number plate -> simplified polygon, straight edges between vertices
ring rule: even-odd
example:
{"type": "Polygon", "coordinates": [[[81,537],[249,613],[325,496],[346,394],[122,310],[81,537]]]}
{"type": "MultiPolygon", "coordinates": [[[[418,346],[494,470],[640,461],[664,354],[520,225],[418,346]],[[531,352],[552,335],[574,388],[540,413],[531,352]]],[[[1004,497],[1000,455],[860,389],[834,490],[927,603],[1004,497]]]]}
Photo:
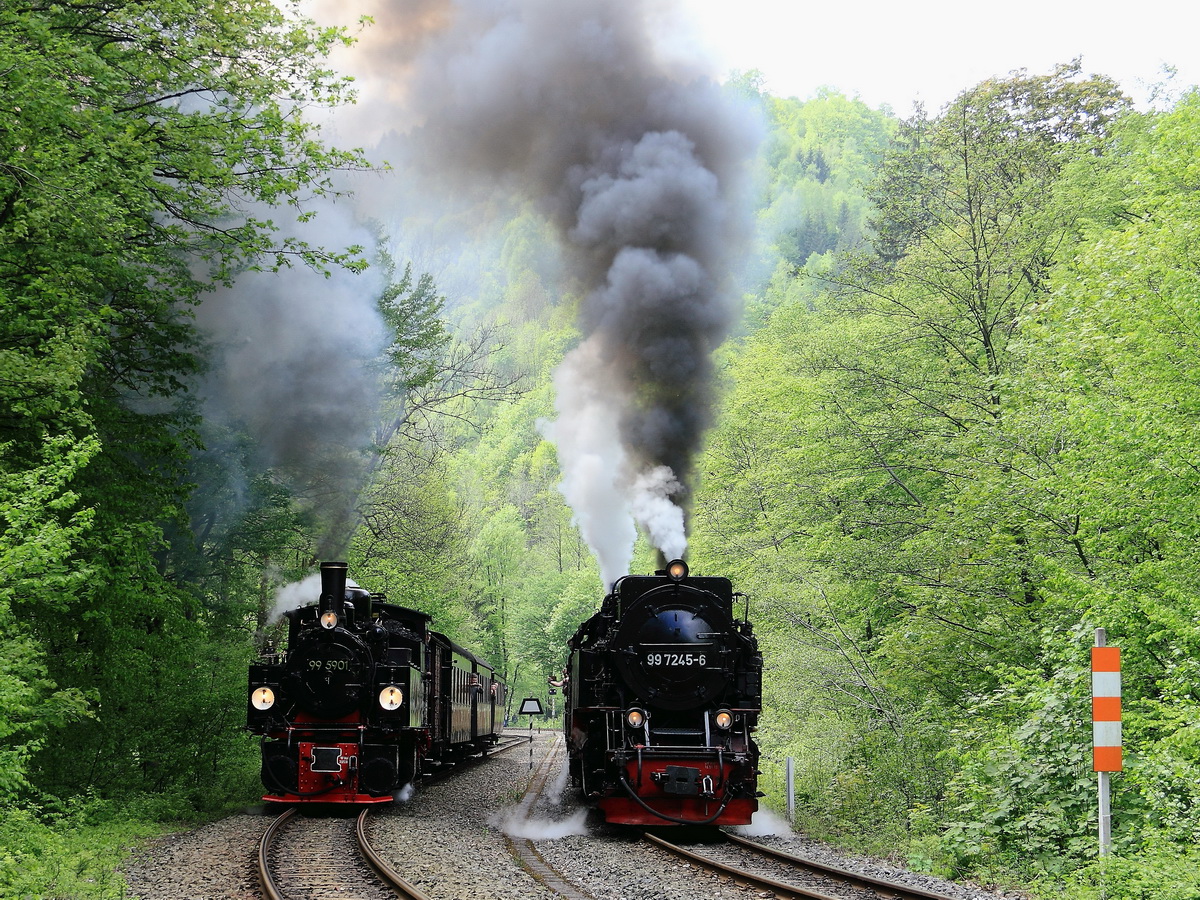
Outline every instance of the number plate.
{"type": "Polygon", "coordinates": [[[678,647],[672,650],[653,648],[644,648],[641,656],[641,660],[644,667],[651,668],[703,668],[708,666],[712,654],[710,645],[692,645],[685,647],[678,647]]]}

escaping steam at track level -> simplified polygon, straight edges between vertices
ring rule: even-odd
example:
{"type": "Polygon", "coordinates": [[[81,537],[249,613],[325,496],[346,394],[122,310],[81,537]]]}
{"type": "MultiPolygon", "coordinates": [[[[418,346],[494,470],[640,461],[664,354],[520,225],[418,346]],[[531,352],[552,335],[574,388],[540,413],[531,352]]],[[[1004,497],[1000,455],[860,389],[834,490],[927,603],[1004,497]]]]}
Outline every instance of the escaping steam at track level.
{"type": "Polygon", "coordinates": [[[728,333],[734,313],[728,266],[741,255],[745,230],[739,199],[742,171],[759,134],[753,120],[694,65],[670,60],[656,41],[651,24],[664,3],[590,0],[450,0],[420,3],[421,20],[405,22],[407,4],[384,4],[374,11],[377,41],[391,34],[410,80],[409,103],[423,124],[413,135],[420,160],[458,185],[499,184],[539,203],[559,229],[573,280],[584,287],[578,320],[584,337],[555,373],[556,419],[543,430],[558,446],[565,496],[608,584],[629,570],[637,524],[666,558],[681,556],[686,548],[686,519],[694,458],[712,413],[712,352],[728,333]]]}

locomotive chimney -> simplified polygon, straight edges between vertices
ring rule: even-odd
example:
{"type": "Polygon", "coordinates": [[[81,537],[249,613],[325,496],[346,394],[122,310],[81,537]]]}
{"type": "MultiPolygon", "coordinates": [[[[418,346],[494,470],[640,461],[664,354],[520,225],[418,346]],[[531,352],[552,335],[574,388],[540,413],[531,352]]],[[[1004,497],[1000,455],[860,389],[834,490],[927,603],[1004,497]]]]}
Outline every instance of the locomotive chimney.
{"type": "Polygon", "coordinates": [[[319,615],[329,612],[336,614],[336,622],[340,622],[343,617],[348,565],[344,562],[323,562],[320,567],[322,586],[322,591],[319,601],[319,615]]]}

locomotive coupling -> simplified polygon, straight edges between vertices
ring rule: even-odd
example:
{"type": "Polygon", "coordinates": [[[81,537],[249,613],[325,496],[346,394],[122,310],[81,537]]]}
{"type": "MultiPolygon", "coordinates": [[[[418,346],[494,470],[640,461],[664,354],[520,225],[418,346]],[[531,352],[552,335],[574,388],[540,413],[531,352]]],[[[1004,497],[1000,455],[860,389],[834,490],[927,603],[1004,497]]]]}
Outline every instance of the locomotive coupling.
{"type": "Polygon", "coordinates": [[[712,776],[702,775],[700,769],[692,767],[668,765],[663,771],[652,773],[650,777],[653,782],[661,786],[665,793],[686,796],[697,796],[709,799],[715,798],[712,776]]]}

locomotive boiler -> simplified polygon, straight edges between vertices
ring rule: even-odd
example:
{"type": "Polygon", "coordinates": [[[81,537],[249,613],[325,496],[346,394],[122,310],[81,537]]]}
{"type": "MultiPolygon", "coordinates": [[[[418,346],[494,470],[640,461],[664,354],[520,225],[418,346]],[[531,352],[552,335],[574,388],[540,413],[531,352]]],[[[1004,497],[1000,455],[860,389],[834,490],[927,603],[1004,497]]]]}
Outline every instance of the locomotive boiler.
{"type": "Polygon", "coordinates": [[[569,753],[569,773],[582,800],[599,808],[607,822],[636,825],[748,825],[757,807],[758,748],[752,736],[760,717],[762,661],[748,616],[737,621],[731,582],[725,577],[691,577],[684,560],[674,560],[653,576],[626,576],[617,580],[597,613],[583,623],[570,642],[564,730],[569,753]]]}
{"type": "Polygon", "coordinates": [[[501,733],[506,693],[504,684],[488,663],[431,629],[430,615],[392,604],[349,581],[345,562],[326,562],[321,565],[321,593],[316,603],[287,611],[288,635],[286,652],[270,652],[250,666],[247,729],[263,737],[261,777],[267,792],[263,799],[280,802],[379,803],[392,801],[394,793],[427,772],[493,745],[501,733]]]}

